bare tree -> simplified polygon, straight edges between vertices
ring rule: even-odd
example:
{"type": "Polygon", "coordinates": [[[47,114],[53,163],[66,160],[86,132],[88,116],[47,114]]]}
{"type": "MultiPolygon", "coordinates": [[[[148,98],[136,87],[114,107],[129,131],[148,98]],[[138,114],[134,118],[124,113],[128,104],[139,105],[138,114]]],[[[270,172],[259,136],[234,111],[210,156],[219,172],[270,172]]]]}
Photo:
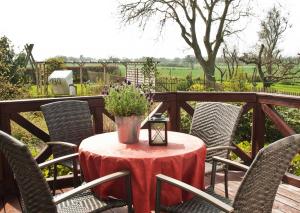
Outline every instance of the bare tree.
{"type": "Polygon", "coordinates": [[[185,62],[189,64],[192,70],[194,70],[194,66],[196,62],[196,60],[194,56],[192,55],[187,55],[184,59],[185,62]]]}
{"type": "Polygon", "coordinates": [[[288,19],[282,16],[279,10],[274,6],[268,13],[266,19],[261,22],[261,29],[259,33],[259,40],[261,43],[258,54],[252,53],[246,53],[239,59],[243,62],[247,64],[254,64],[260,78],[263,83],[264,88],[269,87],[273,84],[280,81],[292,79],[296,77],[300,70],[294,68],[299,64],[299,60],[295,59],[283,58],[281,55],[281,50],[277,47],[282,38],[284,33],[289,25],[288,24],[288,19]]]}
{"type": "Polygon", "coordinates": [[[229,79],[233,79],[237,74],[239,66],[238,53],[235,47],[231,51],[226,43],[224,43],[224,47],[222,51],[222,58],[225,64],[225,66],[226,67],[222,68],[216,65],[217,70],[220,72],[221,80],[221,84],[223,81],[223,79],[226,74],[228,74],[229,79]]]}
{"type": "Polygon", "coordinates": [[[169,20],[174,21],[180,27],[181,35],[184,40],[193,50],[197,60],[205,72],[207,81],[211,83],[215,83],[215,62],[218,51],[225,37],[229,36],[236,33],[242,29],[233,29],[234,23],[240,20],[240,18],[249,15],[249,8],[245,1],[249,2],[251,0],[203,0],[199,1],[195,0],[133,0],[128,3],[128,0],[121,3],[120,12],[125,23],[129,23],[138,22],[140,26],[144,28],[150,18],[154,16],[159,18],[161,29],[164,27],[169,20]]]}

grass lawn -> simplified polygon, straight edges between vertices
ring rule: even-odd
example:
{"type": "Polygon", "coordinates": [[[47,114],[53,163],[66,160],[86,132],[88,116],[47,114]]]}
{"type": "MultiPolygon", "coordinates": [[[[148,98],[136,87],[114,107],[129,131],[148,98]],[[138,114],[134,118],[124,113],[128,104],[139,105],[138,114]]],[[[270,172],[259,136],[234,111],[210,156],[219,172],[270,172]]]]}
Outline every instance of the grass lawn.
{"type": "Polygon", "coordinates": [[[288,92],[295,92],[300,93],[300,84],[294,85],[289,85],[278,83],[276,84],[274,84],[271,88],[275,89],[279,91],[288,92]]]}
{"type": "MultiPolygon", "coordinates": [[[[193,79],[195,78],[199,78],[199,76],[202,80],[204,78],[204,74],[203,69],[199,66],[201,65],[196,65],[193,70],[189,67],[171,67],[159,66],[157,67],[158,69],[159,76],[164,77],[169,77],[185,79],[187,75],[191,73],[193,79]]],[[[253,66],[243,66],[242,68],[241,66],[241,71],[245,72],[246,73],[252,74],[253,68],[253,66]]],[[[217,70],[216,69],[215,75],[217,80],[220,80],[220,72],[217,70]]],[[[224,67],[226,65],[219,65],[220,68],[224,67]]]]}
{"type": "MultiPolygon", "coordinates": [[[[187,75],[192,74],[192,78],[199,78],[199,76],[202,80],[204,76],[203,70],[200,65],[195,65],[194,69],[192,69],[189,67],[175,67],[161,66],[157,66],[158,72],[160,77],[169,77],[176,78],[185,79],[187,75]]],[[[246,73],[252,74],[253,69],[254,67],[250,65],[245,65],[241,67],[241,71],[245,72],[246,73]]],[[[121,65],[119,65],[119,68],[123,77],[125,77],[125,67],[121,65]]],[[[217,81],[218,80],[220,80],[220,74],[216,69],[216,73],[215,73],[217,81]]],[[[226,65],[219,65],[220,68],[224,67],[226,65]]],[[[141,66],[137,66],[138,69],[141,69],[141,66]]]]}

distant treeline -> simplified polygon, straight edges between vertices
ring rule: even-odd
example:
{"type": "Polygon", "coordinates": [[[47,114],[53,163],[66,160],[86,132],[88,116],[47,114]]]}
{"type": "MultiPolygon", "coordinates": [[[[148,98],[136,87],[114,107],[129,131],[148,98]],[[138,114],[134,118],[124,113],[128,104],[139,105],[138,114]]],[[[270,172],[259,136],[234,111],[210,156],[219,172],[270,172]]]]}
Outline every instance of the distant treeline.
{"type": "MultiPolygon", "coordinates": [[[[160,58],[153,57],[154,61],[155,61],[159,62],[159,66],[174,67],[191,67],[199,63],[197,62],[196,58],[192,55],[187,55],[184,57],[178,57],[172,58],[158,57],[160,58]]],[[[145,61],[147,57],[135,58],[134,59],[124,58],[113,57],[97,59],[89,57],[84,57],[78,58],[80,57],[75,57],[57,56],[61,58],[62,58],[66,61],[71,61],[76,62],[85,61],[89,62],[90,61],[132,61],[142,62],[145,61]]],[[[225,61],[223,57],[218,57],[216,60],[216,64],[225,63],[225,61]]],[[[289,59],[298,60],[298,57],[286,57],[286,59],[289,59]]],[[[242,61],[241,63],[240,61],[241,65],[243,65],[242,61]]]]}

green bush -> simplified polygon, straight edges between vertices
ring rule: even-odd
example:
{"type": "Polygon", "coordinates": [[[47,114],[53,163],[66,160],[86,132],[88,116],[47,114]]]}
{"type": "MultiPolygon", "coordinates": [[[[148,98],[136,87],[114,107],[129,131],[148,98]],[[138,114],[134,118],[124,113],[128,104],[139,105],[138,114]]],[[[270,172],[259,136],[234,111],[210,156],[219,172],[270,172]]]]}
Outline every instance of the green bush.
{"type": "Polygon", "coordinates": [[[204,85],[199,83],[194,83],[196,84],[192,84],[189,89],[189,91],[204,91],[205,89],[204,85]]]}
{"type": "Polygon", "coordinates": [[[300,154],[297,154],[293,160],[292,161],[290,169],[289,167],[289,172],[290,172],[298,176],[300,176],[300,154]]]}
{"type": "Polygon", "coordinates": [[[0,76],[0,80],[1,84],[0,89],[0,100],[9,100],[22,98],[26,96],[26,93],[24,88],[18,85],[13,84],[8,81],[5,77],[0,76]]]}
{"type": "Polygon", "coordinates": [[[181,132],[188,133],[190,132],[190,129],[192,118],[186,111],[182,110],[181,111],[181,117],[180,128],[181,132]]]}
{"type": "Polygon", "coordinates": [[[176,89],[179,91],[188,91],[193,84],[192,73],[188,74],[186,77],[186,81],[181,82],[178,84],[176,89]]]}
{"type": "Polygon", "coordinates": [[[251,87],[244,73],[239,73],[232,79],[228,81],[223,82],[222,85],[222,89],[225,91],[238,91],[240,92],[251,91],[251,87]]]}

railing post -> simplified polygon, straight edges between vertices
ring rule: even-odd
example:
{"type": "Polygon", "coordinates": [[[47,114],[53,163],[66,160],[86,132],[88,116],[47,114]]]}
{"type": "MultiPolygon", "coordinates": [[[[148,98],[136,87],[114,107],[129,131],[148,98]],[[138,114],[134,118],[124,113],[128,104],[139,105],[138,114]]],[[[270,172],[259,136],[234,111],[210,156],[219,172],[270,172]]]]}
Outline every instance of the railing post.
{"type": "Polygon", "coordinates": [[[103,97],[100,101],[100,104],[95,107],[92,108],[93,119],[94,121],[94,126],[95,134],[98,134],[103,133],[104,128],[103,127],[103,119],[104,105],[104,101],[103,97]]]}
{"type": "MultiPolygon", "coordinates": [[[[0,154],[0,193],[1,195],[6,194],[10,192],[14,193],[15,191],[13,176],[8,164],[1,152],[0,154]]],[[[6,110],[2,108],[4,107],[0,105],[0,130],[1,130],[9,134],[11,134],[10,117],[9,113],[5,111],[6,110]]]]}
{"type": "Polygon", "coordinates": [[[98,134],[103,133],[103,107],[97,107],[93,109],[94,124],[95,134],[98,134]]]}
{"type": "Polygon", "coordinates": [[[177,98],[177,93],[175,92],[171,93],[169,93],[168,102],[168,113],[170,121],[168,125],[168,130],[172,131],[176,131],[179,132],[180,130],[180,118],[181,120],[180,113],[180,103],[178,103],[177,98]]]}
{"type": "Polygon", "coordinates": [[[251,154],[252,160],[253,160],[260,149],[262,149],[264,145],[265,139],[265,115],[262,109],[262,107],[260,103],[256,103],[253,109],[252,124],[253,122],[252,129],[252,137],[251,135],[252,141],[252,156],[251,154]]]}

